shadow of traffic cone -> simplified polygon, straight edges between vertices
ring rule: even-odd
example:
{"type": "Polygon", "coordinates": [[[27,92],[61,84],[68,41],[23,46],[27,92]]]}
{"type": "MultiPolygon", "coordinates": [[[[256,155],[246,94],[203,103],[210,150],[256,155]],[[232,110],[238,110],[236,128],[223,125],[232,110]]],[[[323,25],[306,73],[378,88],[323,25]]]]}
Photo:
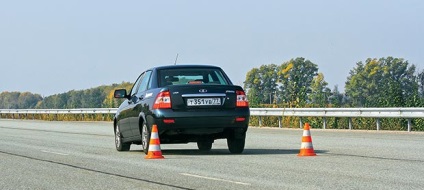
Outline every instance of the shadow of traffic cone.
{"type": "Polygon", "coordinates": [[[151,136],[149,144],[148,153],[145,157],[145,159],[163,159],[163,158],[160,146],[160,142],[158,132],[157,125],[153,125],[152,130],[151,136]]]}
{"type": "Polygon", "coordinates": [[[305,123],[304,128],[302,140],[300,152],[298,155],[299,156],[316,156],[316,155],[313,148],[311,135],[310,132],[310,127],[308,123],[305,123]]]}

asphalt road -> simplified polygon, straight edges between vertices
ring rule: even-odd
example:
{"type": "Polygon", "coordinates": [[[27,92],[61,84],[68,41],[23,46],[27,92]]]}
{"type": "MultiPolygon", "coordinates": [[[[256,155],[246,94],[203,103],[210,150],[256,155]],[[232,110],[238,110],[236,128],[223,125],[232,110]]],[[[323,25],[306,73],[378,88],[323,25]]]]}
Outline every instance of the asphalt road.
{"type": "Polygon", "coordinates": [[[126,189],[422,189],[424,185],[424,132],[403,132],[328,130],[311,129],[314,148],[318,155],[314,157],[298,157],[303,130],[292,129],[250,128],[248,132],[246,148],[242,155],[233,155],[229,153],[225,140],[216,140],[210,153],[197,152],[197,144],[161,145],[164,160],[145,160],[140,146],[133,145],[130,152],[117,152],[114,147],[112,124],[104,122],[59,122],[0,120],[0,189],[109,189],[113,188],[126,189]]]}

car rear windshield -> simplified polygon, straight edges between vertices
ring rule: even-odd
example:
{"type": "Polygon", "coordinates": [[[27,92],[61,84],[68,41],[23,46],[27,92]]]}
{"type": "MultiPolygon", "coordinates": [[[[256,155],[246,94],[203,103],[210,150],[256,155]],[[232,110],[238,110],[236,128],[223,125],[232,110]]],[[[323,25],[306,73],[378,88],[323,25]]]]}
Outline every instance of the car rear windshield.
{"type": "Polygon", "coordinates": [[[172,85],[185,85],[206,84],[227,85],[229,84],[225,77],[220,69],[206,68],[179,68],[177,69],[164,69],[159,71],[159,83],[161,87],[172,85]]]}

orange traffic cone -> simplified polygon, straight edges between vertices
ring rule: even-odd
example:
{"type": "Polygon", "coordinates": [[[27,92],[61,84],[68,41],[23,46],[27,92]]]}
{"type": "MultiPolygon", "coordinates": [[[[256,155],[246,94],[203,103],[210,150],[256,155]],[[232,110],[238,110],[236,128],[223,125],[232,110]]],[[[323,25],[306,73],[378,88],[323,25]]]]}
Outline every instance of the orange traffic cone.
{"type": "Polygon", "coordinates": [[[152,130],[151,136],[149,144],[148,153],[145,157],[145,159],[163,159],[163,158],[160,146],[160,142],[158,132],[157,125],[153,125],[152,130]]]}
{"type": "Polygon", "coordinates": [[[313,148],[311,135],[310,132],[310,127],[308,123],[305,123],[304,128],[302,140],[300,152],[298,155],[299,156],[316,156],[316,155],[313,148]]]}

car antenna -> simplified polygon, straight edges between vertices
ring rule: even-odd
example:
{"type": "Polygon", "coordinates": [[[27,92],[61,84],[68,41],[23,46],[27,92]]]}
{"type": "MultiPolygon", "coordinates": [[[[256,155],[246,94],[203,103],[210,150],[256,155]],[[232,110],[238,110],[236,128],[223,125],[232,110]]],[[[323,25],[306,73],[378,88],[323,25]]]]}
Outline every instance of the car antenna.
{"type": "Polygon", "coordinates": [[[177,52],[176,58],[174,64],[175,65],[176,65],[178,57],[179,54],[177,52]]]}

